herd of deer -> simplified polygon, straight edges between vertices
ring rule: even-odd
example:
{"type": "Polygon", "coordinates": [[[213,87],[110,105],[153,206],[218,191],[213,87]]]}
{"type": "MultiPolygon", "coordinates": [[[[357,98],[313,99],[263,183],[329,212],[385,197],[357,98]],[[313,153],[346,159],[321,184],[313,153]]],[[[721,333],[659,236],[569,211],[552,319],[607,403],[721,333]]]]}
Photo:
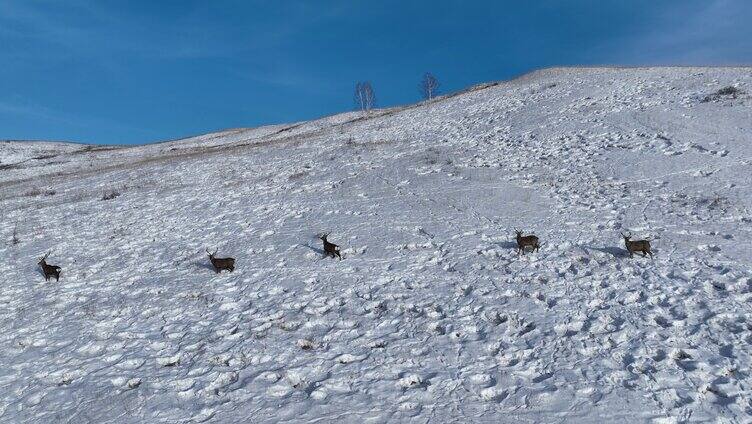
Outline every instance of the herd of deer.
{"type": "MultiPolygon", "coordinates": [[[[631,258],[634,252],[640,252],[645,256],[649,255],[652,259],[652,254],[649,240],[630,240],[631,234],[622,234],[625,244],[631,258]]],[[[534,235],[529,235],[525,236],[522,231],[515,229],[517,246],[517,252],[524,255],[525,249],[529,247],[533,251],[539,251],[540,245],[538,237],[534,235]]],[[[216,273],[226,270],[233,272],[235,267],[235,258],[221,258],[215,257],[217,250],[213,253],[206,249],[210,261],[216,273]]],[[[46,282],[53,276],[58,282],[60,277],[61,267],[47,264],[46,261],[51,252],[48,252],[38,263],[42,269],[46,282]]],[[[323,243],[323,248],[325,257],[329,257],[342,259],[339,246],[327,240],[329,233],[319,236],[323,243]]]]}

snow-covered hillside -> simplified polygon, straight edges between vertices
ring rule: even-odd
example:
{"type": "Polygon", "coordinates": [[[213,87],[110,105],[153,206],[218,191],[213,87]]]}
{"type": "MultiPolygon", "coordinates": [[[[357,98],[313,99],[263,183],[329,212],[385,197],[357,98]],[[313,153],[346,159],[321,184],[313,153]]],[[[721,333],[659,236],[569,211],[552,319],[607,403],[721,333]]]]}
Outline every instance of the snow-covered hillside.
{"type": "Polygon", "coordinates": [[[649,69],[550,69],[421,104],[363,115],[350,113],[299,124],[235,130],[169,143],[124,148],[0,141],[0,422],[461,422],[750,421],[752,414],[752,95],[752,68],[653,68],[649,69]],[[650,238],[655,258],[628,257],[620,231],[650,238]],[[513,239],[515,226],[541,237],[541,251],[518,256],[513,239]],[[237,259],[234,273],[214,274],[204,249],[237,259]],[[63,267],[60,282],[45,282],[36,261],[49,250],[48,262],[63,267]],[[342,247],[343,261],[322,258],[319,232],[342,247]],[[737,92],[713,95],[729,85],[737,92]]]}

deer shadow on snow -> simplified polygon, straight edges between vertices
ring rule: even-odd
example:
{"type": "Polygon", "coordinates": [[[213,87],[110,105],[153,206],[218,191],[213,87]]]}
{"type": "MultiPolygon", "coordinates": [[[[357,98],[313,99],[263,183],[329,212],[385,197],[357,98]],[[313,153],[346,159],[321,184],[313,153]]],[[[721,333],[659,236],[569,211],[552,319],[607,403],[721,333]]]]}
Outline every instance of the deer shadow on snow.
{"type": "Polygon", "coordinates": [[[626,249],[615,246],[611,246],[599,247],[583,245],[578,247],[580,247],[586,250],[593,250],[609,254],[615,257],[620,258],[629,258],[629,253],[626,249]]]}
{"type": "Polygon", "coordinates": [[[201,259],[199,260],[193,261],[192,264],[197,268],[210,270],[214,272],[216,270],[208,259],[201,259]]]}
{"type": "Polygon", "coordinates": [[[317,248],[307,243],[305,244],[300,244],[300,246],[305,247],[311,250],[320,255],[325,255],[325,251],[321,248],[317,248]]]}
{"type": "Polygon", "coordinates": [[[498,246],[504,249],[518,249],[518,246],[516,242],[512,241],[504,241],[495,243],[498,246]]]}

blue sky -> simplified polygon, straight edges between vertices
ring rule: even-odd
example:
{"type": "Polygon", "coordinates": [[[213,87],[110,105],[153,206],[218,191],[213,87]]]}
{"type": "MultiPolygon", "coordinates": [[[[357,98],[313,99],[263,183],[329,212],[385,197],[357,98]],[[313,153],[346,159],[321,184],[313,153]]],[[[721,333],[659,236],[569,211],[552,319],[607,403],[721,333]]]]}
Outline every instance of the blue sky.
{"type": "Polygon", "coordinates": [[[457,90],[476,83],[508,78],[533,69],[555,65],[600,64],[635,65],[682,64],[711,65],[752,63],[752,0],[661,0],[397,1],[216,1],[0,0],[0,139],[36,139],[104,143],[143,143],[178,138],[233,127],[244,127],[309,119],[353,109],[352,93],[355,82],[368,79],[374,85],[379,107],[418,101],[417,83],[426,70],[440,78],[443,92],[457,90]]]}

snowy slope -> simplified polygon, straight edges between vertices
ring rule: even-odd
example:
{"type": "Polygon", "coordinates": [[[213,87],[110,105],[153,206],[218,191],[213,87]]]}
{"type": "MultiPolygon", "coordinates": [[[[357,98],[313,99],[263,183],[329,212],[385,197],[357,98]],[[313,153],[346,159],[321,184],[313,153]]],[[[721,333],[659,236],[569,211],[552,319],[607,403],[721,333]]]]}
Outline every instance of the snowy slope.
{"type": "Polygon", "coordinates": [[[752,70],[745,68],[675,68],[619,69],[549,69],[420,105],[376,111],[370,117],[352,113],[290,125],[235,130],[156,145],[105,148],[59,144],[0,143],[0,341],[0,422],[33,422],[460,422],[749,421],[752,417],[752,224],[752,70]],[[620,231],[651,239],[655,258],[627,257],[620,231]],[[514,226],[539,235],[541,251],[518,257],[513,240],[514,226]],[[236,272],[215,275],[204,252],[207,247],[236,258],[236,272]],[[45,282],[35,262],[50,249],[49,263],[63,267],[61,282],[45,282]],[[322,259],[319,232],[341,245],[344,261],[322,259]],[[744,93],[704,98],[729,85],[744,93]],[[110,189],[120,192],[113,200],[101,200],[110,189]]]}

